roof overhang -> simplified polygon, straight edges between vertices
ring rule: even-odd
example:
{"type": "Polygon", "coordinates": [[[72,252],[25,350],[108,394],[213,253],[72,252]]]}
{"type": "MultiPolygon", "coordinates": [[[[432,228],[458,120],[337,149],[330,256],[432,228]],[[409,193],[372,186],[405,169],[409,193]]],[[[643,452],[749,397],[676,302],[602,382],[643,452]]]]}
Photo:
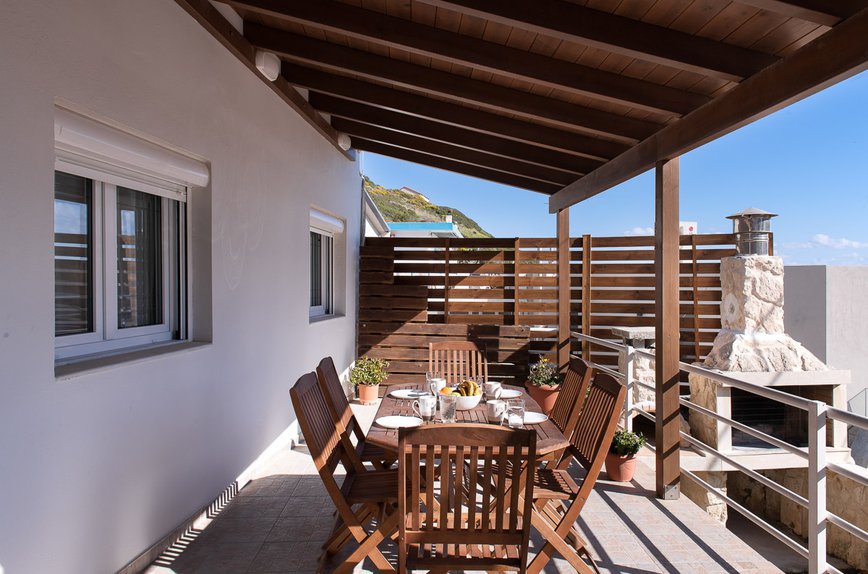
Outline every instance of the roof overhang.
{"type": "Polygon", "coordinates": [[[387,0],[360,6],[337,0],[228,0],[218,6],[233,8],[242,20],[241,34],[209,0],[175,0],[254,71],[256,50],[272,51],[282,59],[282,75],[268,85],[339,150],[339,134],[351,135],[352,147],[550,195],[550,210],[557,211],[601,192],[654,166],[684,153],[867,68],[868,55],[868,0],[791,0],[597,1],[591,8],[563,0],[387,0]]]}

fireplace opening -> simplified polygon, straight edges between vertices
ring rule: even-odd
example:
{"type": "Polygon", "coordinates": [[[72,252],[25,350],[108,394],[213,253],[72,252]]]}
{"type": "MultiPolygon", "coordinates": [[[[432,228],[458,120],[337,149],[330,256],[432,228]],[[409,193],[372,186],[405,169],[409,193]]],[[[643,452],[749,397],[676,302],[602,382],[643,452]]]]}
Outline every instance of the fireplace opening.
{"type": "MultiPolygon", "coordinates": [[[[731,411],[733,420],[740,422],[755,429],[800,447],[808,447],[808,416],[806,411],[732,387],[731,392],[731,411]]],[[[776,390],[811,400],[817,400],[833,405],[833,385],[802,385],[800,386],[778,386],[776,390]]],[[[765,448],[775,448],[767,443],[737,429],[733,429],[732,438],[733,446],[765,448]]],[[[827,425],[827,445],[835,444],[832,439],[833,433],[832,425],[827,425]]]]}

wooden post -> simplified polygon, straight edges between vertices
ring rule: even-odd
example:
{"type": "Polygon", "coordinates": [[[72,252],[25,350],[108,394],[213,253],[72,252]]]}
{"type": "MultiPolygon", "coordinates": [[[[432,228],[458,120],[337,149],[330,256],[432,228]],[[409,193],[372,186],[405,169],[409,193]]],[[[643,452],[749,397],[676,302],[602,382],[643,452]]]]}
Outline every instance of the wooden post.
{"type": "Polygon", "coordinates": [[[519,285],[521,272],[520,267],[520,238],[516,237],[514,240],[514,292],[513,325],[520,325],[520,289],[519,285]]]}
{"type": "MultiPolygon", "coordinates": [[[[699,320],[699,291],[698,282],[699,284],[698,273],[697,244],[696,235],[691,235],[691,259],[692,265],[693,295],[693,321],[694,329],[693,333],[694,341],[694,361],[700,361],[701,346],[699,320]]],[[[680,295],[679,297],[679,305],[680,303],[680,295]]]]}
{"type": "MultiPolygon", "coordinates": [[[[591,335],[591,291],[592,239],[590,234],[583,235],[582,250],[582,263],[581,304],[582,334],[587,335],[591,335]]],[[[590,361],[590,354],[591,346],[589,342],[583,340],[582,345],[582,358],[587,361],[590,361]]]]}
{"type": "Polygon", "coordinates": [[[444,262],[445,263],[444,270],[444,323],[449,324],[449,306],[450,276],[449,272],[450,260],[450,239],[445,237],[444,262]]]}
{"type": "Polygon", "coordinates": [[[679,362],[679,244],[679,161],[677,157],[670,160],[659,161],[656,165],[655,277],[656,353],[656,391],[655,395],[656,409],[656,491],[659,499],[678,499],[680,490],[680,477],[679,362]]]}
{"type": "Polygon", "coordinates": [[[560,369],[565,370],[569,365],[571,341],[570,332],[570,307],[571,289],[570,266],[570,243],[569,208],[558,210],[557,218],[558,280],[558,332],[557,361],[560,369]]]}

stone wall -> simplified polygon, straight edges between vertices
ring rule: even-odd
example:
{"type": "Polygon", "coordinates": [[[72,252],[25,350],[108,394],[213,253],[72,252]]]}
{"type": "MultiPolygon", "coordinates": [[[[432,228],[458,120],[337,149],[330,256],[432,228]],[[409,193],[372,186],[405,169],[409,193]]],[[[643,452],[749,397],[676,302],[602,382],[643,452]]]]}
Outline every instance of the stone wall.
{"type": "MultiPolygon", "coordinates": [[[[740,472],[730,472],[727,482],[728,495],[752,511],[773,523],[779,523],[799,537],[806,538],[808,530],[807,510],[740,472]]],[[[864,529],[868,523],[868,488],[829,470],[827,477],[827,499],[828,511],[864,529]]],[[[834,525],[829,524],[827,538],[828,552],[860,570],[868,570],[868,544],[834,525]]],[[[807,468],[759,471],[764,475],[779,484],[804,497],[808,496],[807,468]]]]}

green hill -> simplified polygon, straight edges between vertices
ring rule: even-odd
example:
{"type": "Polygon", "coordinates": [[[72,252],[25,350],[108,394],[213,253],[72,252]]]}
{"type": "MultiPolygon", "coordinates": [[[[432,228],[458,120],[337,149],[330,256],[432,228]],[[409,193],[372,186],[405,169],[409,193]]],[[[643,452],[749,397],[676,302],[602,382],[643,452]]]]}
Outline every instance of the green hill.
{"type": "Polygon", "coordinates": [[[388,189],[373,182],[368,177],[364,176],[364,188],[370,195],[387,222],[443,222],[446,215],[451,214],[462,235],[468,238],[487,238],[493,236],[484,230],[473,220],[459,210],[446,206],[440,206],[429,202],[420,197],[411,195],[398,189],[388,189]]]}

